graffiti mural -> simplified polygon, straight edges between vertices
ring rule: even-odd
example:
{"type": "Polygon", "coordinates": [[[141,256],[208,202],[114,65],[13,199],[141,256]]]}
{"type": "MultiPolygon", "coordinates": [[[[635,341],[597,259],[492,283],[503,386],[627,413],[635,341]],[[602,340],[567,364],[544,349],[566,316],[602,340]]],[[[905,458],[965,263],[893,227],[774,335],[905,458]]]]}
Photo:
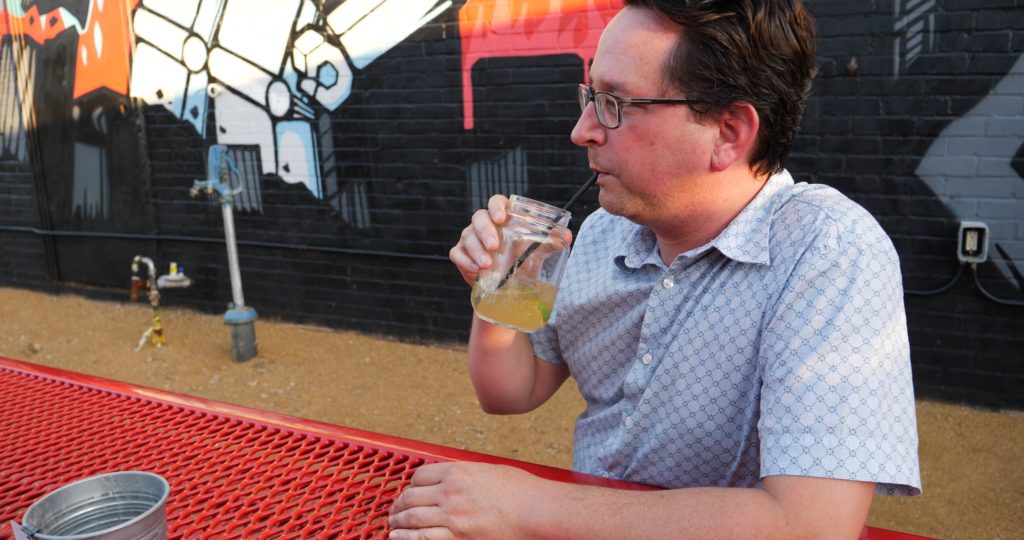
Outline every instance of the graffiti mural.
{"type": "Polygon", "coordinates": [[[107,1],[94,1],[74,3],[85,8],[77,10],[62,6],[41,14],[38,5],[24,6],[31,3],[14,0],[6,0],[0,22],[0,38],[7,34],[28,38],[40,46],[67,31],[74,31],[78,37],[73,94],[73,98],[79,98],[98,88],[107,88],[122,95],[128,93],[129,59],[127,15],[139,0],[107,1]]]}
{"type": "MultiPolygon", "coordinates": [[[[314,197],[331,203],[347,221],[363,229],[370,224],[365,184],[339,181],[331,163],[333,127],[327,115],[341,107],[351,93],[354,78],[375,60],[452,6],[451,0],[348,0],[327,8],[308,0],[142,0],[70,3],[41,14],[39,4],[24,9],[19,1],[7,0],[3,31],[27,37],[41,45],[69,30],[78,34],[73,100],[101,87],[167,109],[174,117],[191,124],[202,139],[212,144],[258,148],[259,173],[278,175],[284,182],[303,185],[314,197]],[[129,34],[135,38],[133,47],[127,47],[129,34]]],[[[472,67],[483,58],[572,54],[581,58],[585,80],[601,31],[621,5],[621,0],[471,0],[459,9],[462,68],[464,130],[474,129],[472,67]]],[[[75,208],[92,215],[105,209],[104,153],[91,144],[79,143],[74,158],[80,178],[74,188],[75,208]]],[[[466,169],[473,190],[479,189],[479,165],[466,169]]],[[[526,174],[522,151],[505,157],[519,164],[518,178],[526,174]]],[[[249,173],[241,182],[251,186],[259,181],[249,173]]],[[[98,132],[104,131],[101,119],[91,119],[98,132]]],[[[262,205],[256,200],[247,207],[256,210],[262,205]]],[[[19,133],[9,119],[11,133],[19,133]]],[[[526,188],[525,178],[516,188],[526,188]]],[[[468,197],[472,205],[479,197],[468,197]]]]}
{"type": "Polygon", "coordinates": [[[919,164],[916,173],[947,205],[959,221],[981,221],[990,223],[991,259],[1007,281],[1016,284],[1018,290],[1024,290],[1024,269],[1018,262],[1024,260],[1024,243],[1020,242],[1020,220],[1024,215],[1024,177],[1014,163],[1024,149],[1024,62],[1023,55],[1018,57],[1009,73],[996,84],[995,88],[968,112],[950,123],[933,142],[919,164]]]}
{"type": "MultiPolygon", "coordinates": [[[[473,68],[482,60],[494,58],[537,57],[559,55],[572,55],[579,58],[583,74],[581,80],[588,80],[590,68],[601,32],[622,5],[622,0],[469,0],[459,11],[459,29],[461,42],[462,98],[463,128],[470,131],[476,129],[473,76],[473,68]]],[[[525,193],[530,189],[528,153],[520,146],[504,152],[497,159],[486,159],[467,164],[467,208],[471,211],[485,206],[490,195],[496,193],[525,193]]]]}
{"type": "MultiPolygon", "coordinates": [[[[350,94],[354,75],[449,6],[452,2],[346,2],[323,14],[307,2],[271,2],[264,8],[249,2],[206,0],[200,3],[163,3],[148,1],[135,11],[133,24],[137,40],[131,94],[151,104],[161,103],[177,117],[191,123],[204,138],[210,97],[216,99],[216,142],[229,145],[256,144],[261,150],[263,173],[275,173],[287,182],[304,184],[315,197],[333,200],[347,219],[361,227],[368,225],[365,190],[358,182],[341,186],[322,166],[329,153],[330,133],[316,129],[315,99],[327,112],[338,109],[350,94]],[[262,14],[253,21],[252,12],[262,14]]],[[[576,54],[582,59],[585,75],[604,26],[622,3],[618,0],[511,1],[471,0],[459,10],[462,52],[464,128],[474,129],[471,68],[480,58],[576,54]]]]}
{"type": "Polygon", "coordinates": [[[205,138],[210,100],[214,100],[215,131],[211,143],[259,146],[262,173],[275,173],[286,182],[304,185],[318,200],[338,195],[324,192],[319,139],[323,135],[315,102],[325,111],[335,111],[350,95],[353,76],[451,5],[451,0],[425,1],[389,0],[344,2],[328,12],[321,12],[313,2],[300,0],[194,0],[190,2],[148,0],[134,11],[132,22],[137,41],[132,73],[131,95],[149,104],[162,104],[178,118],[191,123],[199,134],[205,138]]]}
{"type": "Polygon", "coordinates": [[[474,127],[473,87],[471,76],[473,65],[482,58],[518,56],[539,56],[559,54],[573,54],[581,57],[584,73],[583,80],[589,80],[589,68],[594,56],[600,35],[607,23],[622,6],[622,0],[468,0],[459,13],[459,24],[462,43],[462,60],[464,127],[468,130],[474,127]]]}
{"type": "Polygon", "coordinates": [[[917,60],[923,52],[929,52],[935,48],[935,0],[895,0],[894,7],[894,23],[893,28],[896,34],[893,52],[893,74],[895,78],[917,60]]]}

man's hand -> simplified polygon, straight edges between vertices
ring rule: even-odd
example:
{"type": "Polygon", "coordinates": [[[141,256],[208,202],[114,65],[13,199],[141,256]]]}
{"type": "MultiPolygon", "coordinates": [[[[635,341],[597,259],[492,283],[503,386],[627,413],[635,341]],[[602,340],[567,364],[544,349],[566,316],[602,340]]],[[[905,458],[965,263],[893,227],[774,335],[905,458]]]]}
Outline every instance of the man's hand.
{"type": "Polygon", "coordinates": [[[505,223],[507,216],[508,199],[502,195],[493,195],[488,202],[488,208],[476,211],[473,215],[470,224],[463,230],[459,242],[450,250],[449,258],[455,265],[466,282],[471,286],[475,283],[478,273],[491,267],[493,262],[492,256],[500,247],[500,233],[498,227],[505,223]]]}
{"type": "Polygon", "coordinates": [[[390,520],[391,538],[410,540],[478,538],[558,538],[573,537],[593,539],[648,538],[749,538],[753,536],[778,539],[817,538],[856,539],[861,532],[873,497],[874,483],[809,477],[778,476],[765,478],[763,488],[730,488],[712,487],[646,491],[611,489],[546,480],[507,466],[462,462],[423,465],[414,475],[410,485],[395,502],[390,520]]]}
{"type": "Polygon", "coordinates": [[[514,522],[517,517],[523,517],[522,505],[530,500],[530,486],[537,478],[519,469],[506,466],[466,462],[451,462],[423,465],[413,475],[410,485],[395,502],[389,524],[392,530],[389,537],[393,539],[424,540],[463,538],[481,539],[492,538],[519,538],[514,522]]]}

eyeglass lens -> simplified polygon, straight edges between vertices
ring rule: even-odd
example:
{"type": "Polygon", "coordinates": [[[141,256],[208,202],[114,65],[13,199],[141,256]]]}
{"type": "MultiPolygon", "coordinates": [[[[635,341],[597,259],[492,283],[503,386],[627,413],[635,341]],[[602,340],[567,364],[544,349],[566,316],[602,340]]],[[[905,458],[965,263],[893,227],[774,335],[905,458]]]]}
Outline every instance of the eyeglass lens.
{"type": "Polygon", "coordinates": [[[595,109],[599,122],[607,128],[614,129],[619,124],[619,113],[617,100],[612,96],[608,94],[594,92],[590,89],[585,87],[579,87],[579,97],[581,112],[584,111],[591,100],[595,101],[595,109]]]}

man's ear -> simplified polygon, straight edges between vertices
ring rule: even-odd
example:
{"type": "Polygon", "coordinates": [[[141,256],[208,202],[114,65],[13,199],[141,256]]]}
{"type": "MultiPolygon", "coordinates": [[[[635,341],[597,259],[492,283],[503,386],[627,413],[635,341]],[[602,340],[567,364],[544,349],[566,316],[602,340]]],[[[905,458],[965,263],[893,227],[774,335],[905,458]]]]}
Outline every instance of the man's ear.
{"type": "Polygon", "coordinates": [[[719,115],[716,121],[718,132],[711,155],[711,161],[712,171],[721,172],[727,169],[740,160],[749,159],[749,154],[756,142],[759,125],[759,116],[755,108],[747,102],[737,101],[719,115]]]}

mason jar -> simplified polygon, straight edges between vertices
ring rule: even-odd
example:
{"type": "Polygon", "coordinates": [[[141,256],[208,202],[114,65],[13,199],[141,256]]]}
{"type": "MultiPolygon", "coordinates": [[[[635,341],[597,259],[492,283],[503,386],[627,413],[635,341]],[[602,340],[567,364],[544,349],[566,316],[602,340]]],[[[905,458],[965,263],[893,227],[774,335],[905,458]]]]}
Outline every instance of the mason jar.
{"type": "Polygon", "coordinates": [[[567,226],[572,213],[548,204],[513,194],[509,199],[506,222],[499,228],[499,248],[492,256],[492,267],[479,273],[471,295],[471,301],[476,315],[486,321],[527,333],[534,332],[546,324],[553,308],[559,284],[569,253],[567,226]]]}

